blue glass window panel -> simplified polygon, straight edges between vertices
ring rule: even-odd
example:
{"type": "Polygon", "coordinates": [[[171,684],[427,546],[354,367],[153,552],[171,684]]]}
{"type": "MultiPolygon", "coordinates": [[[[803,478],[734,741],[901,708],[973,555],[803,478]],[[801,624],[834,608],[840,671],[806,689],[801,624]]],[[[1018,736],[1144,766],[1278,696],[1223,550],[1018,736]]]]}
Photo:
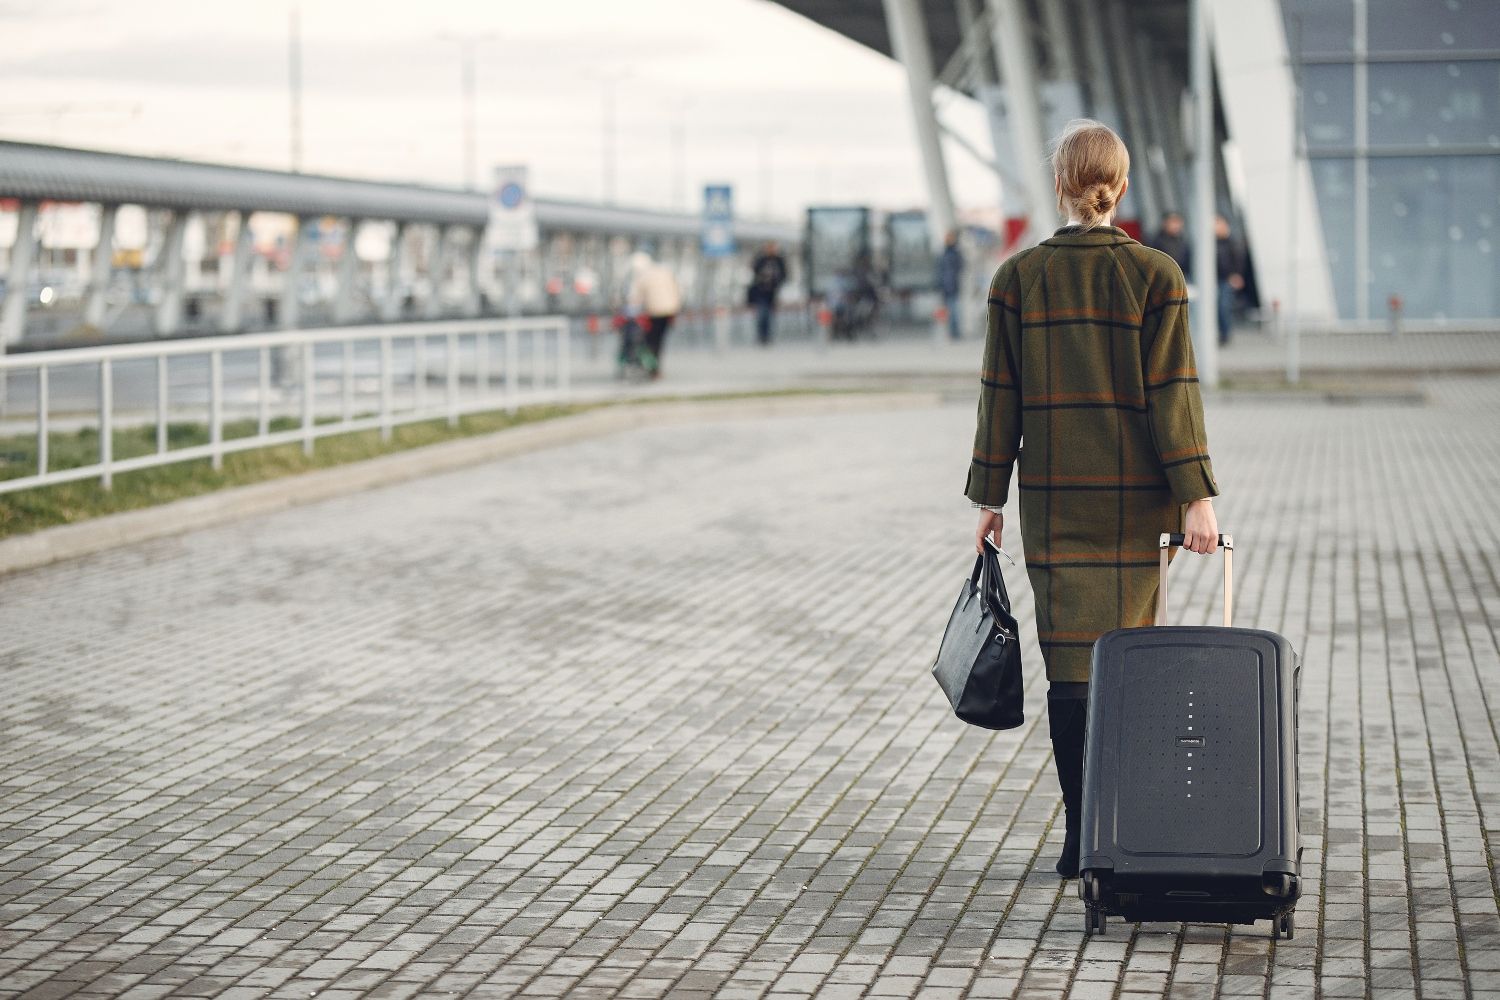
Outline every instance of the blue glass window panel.
{"type": "Polygon", "coordinates": [[[1464,319],[1500,316],[1500,157],[1483,156],[1373,157],[1369,163],[1370,189],[1370,250],[1371,280],[1369,307],[1371,316],[1384,316],[1390,294],[1402,297],[1405,315],[1415,318],[1464,319]]]}
{"type": "Polygon", "coordinates": [[[1494,146],[1500,153],[1500,60],[1405,63],[1374,63],[1368,66],[1369,100],[1369,140],[1371,147],[1390,146],[1433,147],[1456,144],[1480,144],[1494,146]]]}
{"type": "Polygon", "coordinates": [[[1349,148],[1354,145],[1354,106],[1353,67],[1349,65],[1312,64],[1301,67],[1300,75],[1303,103],[1303,127],[1309,149],[1349,148]]]}
{"type": "Polygon", "coordinates": [[[1320,218],[1334,287],[1337,310],[1340,317],[1349,318],[1355,315],[1356,293],[1354,240],[1354,209],[1353,160],[1346,158],[1318,158],[1310,161],[1320,218]]]}
{"type": "Polygon", "coordinates": [[[1367,44],[1372,53],[1421,51],[1428,52],[1458,52],[1493,51],[1500,48],[1500,3],[1495,0],[1368,0],[1367,44]]]}
{"type": "Polygon", "coordinates": [[[1294,53],[1344,54],[1353,52],[1353,0],[1284,0],[1282,7],[1283,17],[1289,45],[1294,53]]]}

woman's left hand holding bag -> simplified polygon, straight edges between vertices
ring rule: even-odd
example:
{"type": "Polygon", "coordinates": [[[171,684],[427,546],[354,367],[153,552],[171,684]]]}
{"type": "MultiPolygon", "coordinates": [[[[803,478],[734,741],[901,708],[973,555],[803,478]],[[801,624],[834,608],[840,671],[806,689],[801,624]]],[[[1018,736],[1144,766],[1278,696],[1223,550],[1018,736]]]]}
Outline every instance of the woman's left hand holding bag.
{"type": "Polygon", "coordinates": [[[986,537],[990,537],[997,549],[1002,547],[1002,534],[1004,518],[1002,513],[982,508],[979,513],[979,522],[976,534],[975,548],[977,553],[983,554],[983,542],[986,537]]]}

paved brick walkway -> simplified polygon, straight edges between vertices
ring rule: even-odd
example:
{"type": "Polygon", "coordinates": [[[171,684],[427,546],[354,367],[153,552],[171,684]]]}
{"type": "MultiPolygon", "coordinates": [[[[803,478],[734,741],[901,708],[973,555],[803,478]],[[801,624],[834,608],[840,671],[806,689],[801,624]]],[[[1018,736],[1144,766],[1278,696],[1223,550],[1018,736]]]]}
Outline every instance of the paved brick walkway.
{"type": "MultiPolygon", "coordinates": [[[[1027,727],[995,735],[956,724],[925,672],[967,559],[971,514],[960,495],[973,406],[638,431],[102,555],[0,580],[0,993],[34,996],[911,996],[937,997],[1500,996],[1500,931],[1494,861],[1500,842],[1500,749],[1496,728],[1500,554],[1500,378],[1433,382],[1428,406],[1215,403],[1209,414],[1226,524],[1239,539],[1239,622],[1283,631],[1304,654],[1301,756],[1306,876],[1295,941],[1271,942],[1266,927],[1112,925],[1109,937],[1085,942],[1078,898],[1048,872],[1061,836],[1034,645],[1027,727]]],[[[1185,557],[1174,580],[1175,618],[1205,620],[1216,603],[1217,562],[1185,557]]],[[[1025,621],[1031,598],[1018,572],[1010,579],[1025,621]]]]}

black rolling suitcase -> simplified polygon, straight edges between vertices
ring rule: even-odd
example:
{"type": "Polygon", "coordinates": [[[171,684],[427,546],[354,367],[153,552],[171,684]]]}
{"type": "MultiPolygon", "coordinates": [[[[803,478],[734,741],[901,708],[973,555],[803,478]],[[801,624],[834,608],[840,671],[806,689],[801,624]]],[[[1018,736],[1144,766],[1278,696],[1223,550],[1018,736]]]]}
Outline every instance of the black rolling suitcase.
{"type": "MultiPolygon", "coordinates": [[[[1102,635],[1093,649],[1081,822],[1080,889],[1089,933],[1103,933],[1108,915],[1134,921],[1271,922],[1273,936],[1293,936],[1293,910],[1301,890],[1296,748],[1299,660],[1285,637],[1266,631],[1231,627],[1233,540],[1224,534],[1225,627],[1126,628],[1102,635]]],[[[1164,625],[1168,547],[1182,544],[1182,534],[1161,536],[1161,577],[1156,624],[1164,625]]]]}

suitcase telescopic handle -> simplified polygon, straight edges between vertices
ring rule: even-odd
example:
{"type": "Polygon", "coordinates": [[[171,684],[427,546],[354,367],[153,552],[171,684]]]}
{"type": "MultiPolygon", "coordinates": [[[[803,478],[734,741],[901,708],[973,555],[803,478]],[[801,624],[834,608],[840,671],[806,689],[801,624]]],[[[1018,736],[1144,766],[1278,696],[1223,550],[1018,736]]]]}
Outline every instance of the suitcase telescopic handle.
{"type": "MultiPolygon", "coordinates": [[[[1170,548],[1183,545],[1185,538],[1182,533],[1163,533],[1160,537],[1160,573],[1155,624],[1159,626],[1166,624],[1167,606],[1167,576],[1170,548]]],[[[1232,626],[1233,586],[1232,558],[1234,547],[1232,534],[1220,533],[1218,540],[1224,556],[1224,627],[1232,626]]]]}

